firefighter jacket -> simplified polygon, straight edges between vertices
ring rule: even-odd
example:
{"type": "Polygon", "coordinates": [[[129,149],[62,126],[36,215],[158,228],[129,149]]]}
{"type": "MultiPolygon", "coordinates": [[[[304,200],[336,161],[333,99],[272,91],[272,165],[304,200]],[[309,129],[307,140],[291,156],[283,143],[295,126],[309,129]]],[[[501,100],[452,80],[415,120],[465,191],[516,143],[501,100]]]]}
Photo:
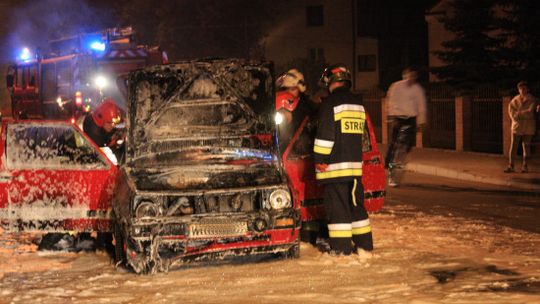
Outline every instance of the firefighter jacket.
{"type": "Polygon", "coordinates": [[[323,100],[319,113],[317,133],[314,144],[314,159],[316,164],[327,164],[328,166],[324,172],[316,171],[316,177],[318,181],[323,183],[349,181],[362,176],[362,137],[365,130],[367,130],[366,125],[365,111],[360,97],[352,94],[349,89],[342,87],[333,91],[332,94],[323,100]]]}
{"type": "Polygon", "coordinates": [[[88,114],[84,118],[82,125],[82,129],[98,147],[106,147],[110,145],[112,138],[113,132],[108,133],[102,128],[97,125],[93,120],[92,115],[88,114]]]}

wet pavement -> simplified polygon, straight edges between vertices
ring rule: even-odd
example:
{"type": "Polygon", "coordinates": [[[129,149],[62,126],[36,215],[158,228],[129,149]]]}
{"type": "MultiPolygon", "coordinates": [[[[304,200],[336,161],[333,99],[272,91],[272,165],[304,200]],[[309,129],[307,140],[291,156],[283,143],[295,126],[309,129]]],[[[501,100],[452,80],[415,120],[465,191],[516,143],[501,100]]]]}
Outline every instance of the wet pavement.
{"type": "MultiPolygon", "coordinates": [[[[533,155],[528,165],[529,173],[521,173],[521,164],[519,163],[515,166],[516,172],[508,173],[503,172],[507,166],[508,160],[506,156],[499,154],[495,154],[472,152],[461,152],[450,150],[427,148],[413,148],[408,157],[408,162],[406,168],[409,171],[435,176],[487,184],[503,186],[510,188],[536,192],[540,192],[540,156],[533,155]]],[[[386,151],[386,145],[380,145],[382,151],[386,151]]],[[[521,157],[518,157],[518,161],[521,161],[521,157]]]]}

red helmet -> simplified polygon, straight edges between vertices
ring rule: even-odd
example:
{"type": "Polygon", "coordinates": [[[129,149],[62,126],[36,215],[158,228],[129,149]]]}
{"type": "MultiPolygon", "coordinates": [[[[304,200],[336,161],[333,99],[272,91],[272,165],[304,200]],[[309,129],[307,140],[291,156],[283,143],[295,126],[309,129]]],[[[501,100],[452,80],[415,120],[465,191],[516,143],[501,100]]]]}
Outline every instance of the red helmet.
{"type": "Polygon", "coordinates": [[[344,82],[350,87],[352,82],[351,77],[351,73],[344,64],[335,64],[325,69],[321,77],[319,83],[320,81],[321,86],[328,88],[332,83],[337,82],[344,82]]]}
{"type": "Polygon", "coordinates": [[[92,117],[97,126],[102,127],[106,123],[114,123],[116,124],[120,122],[121,118],[119,109],[115,102],[111,98],[106,98],[94,111],[92,114],[92,117]]]}
{"type": "Polygon", "coordinates": [[[299,98],[294,96],[290,93],[286,91],[281,91],[276,93],[276,110],[278,111],[283,108],[291,112],[294,111],[298,104],[299,100],[299,98]]]}

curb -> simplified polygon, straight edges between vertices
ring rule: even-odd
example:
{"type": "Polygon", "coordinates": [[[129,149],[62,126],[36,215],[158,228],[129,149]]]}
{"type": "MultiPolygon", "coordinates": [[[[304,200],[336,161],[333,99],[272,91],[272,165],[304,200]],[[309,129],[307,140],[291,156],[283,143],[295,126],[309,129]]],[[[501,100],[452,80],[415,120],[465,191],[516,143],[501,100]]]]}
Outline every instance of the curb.
{"type": "Polygon", "coordinates": [[[430,175],[455,179],[467,181],[470,181],[488,184],[505,186],[519,189],[524,190],[533,190],[540,191],[540,185],[513,181],[498,178],[482,176],[467,172],[450,169],[411,162],[407,164],[405,169],[408,171],[430,175]]]}

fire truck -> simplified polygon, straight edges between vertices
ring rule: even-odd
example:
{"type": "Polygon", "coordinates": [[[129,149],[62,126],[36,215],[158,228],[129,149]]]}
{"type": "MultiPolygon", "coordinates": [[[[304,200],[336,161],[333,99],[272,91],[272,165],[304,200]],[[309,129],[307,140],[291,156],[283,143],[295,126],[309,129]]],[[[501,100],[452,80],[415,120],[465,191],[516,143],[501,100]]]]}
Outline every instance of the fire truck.
{"type": "Polygon", "coordinates": [[[47,55],[42,55],[39,51],[33,52],[26,48],[21,53],[16,62],[8,68],[6,81],[11,93],[11,105],[13,117],[19,119],[66,119],[74,121],[83,114],[90,111],[101,102],[104,97],[112,97],[123,109],[125,92],[123,92],[125,86],[120,84],[123,75],[130,71],[147,66],[167,63],[167,54],[158,47],[153,47],[138,45],[133,37],[135,33],[131,27],[107,29],[99,32],[81,34],[49,42],[47,55]]]}

